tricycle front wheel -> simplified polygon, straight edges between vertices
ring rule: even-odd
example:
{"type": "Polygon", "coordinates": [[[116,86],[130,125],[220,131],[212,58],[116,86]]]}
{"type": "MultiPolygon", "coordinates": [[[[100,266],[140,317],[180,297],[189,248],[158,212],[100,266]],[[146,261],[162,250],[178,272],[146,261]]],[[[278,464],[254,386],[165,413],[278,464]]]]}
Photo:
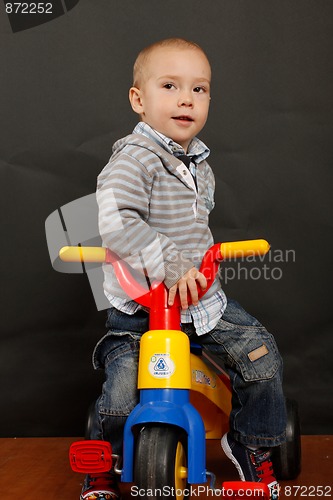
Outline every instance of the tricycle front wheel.
{"type": "Polygon", "coordinates": [[[182,430],[175,426],[159,424],[150,424],[141,428],[137,437],[135,454],[134,477],[134,481],[140,493],[140,498],[146,498],[152,500],[168,497],[175,498],[179,500],[183,499],[188,495],[187,476],[187,460],[186,453],[187,447],[186,440],[186,436],[182,430]]]}

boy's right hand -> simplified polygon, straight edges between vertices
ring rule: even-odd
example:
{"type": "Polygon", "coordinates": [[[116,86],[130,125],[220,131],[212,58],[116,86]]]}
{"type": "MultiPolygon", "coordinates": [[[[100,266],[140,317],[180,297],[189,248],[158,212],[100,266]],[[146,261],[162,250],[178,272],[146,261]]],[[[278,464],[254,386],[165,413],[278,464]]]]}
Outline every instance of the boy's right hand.
{"type": "Polygon", "coordinates": [[[168,301],[168,305],[171,306],[173,305],[174,301],[177,291],[179,291],[180,301],[182,309],[188,309],[188,291],[192,300],[192,305],[197,306],[199,301],[197,285],[198,283],[203,290],[207,288],[207,281],[204,275],[198,271],[195,267],[192,267],[178,282],[169,289],[168,301]]]}

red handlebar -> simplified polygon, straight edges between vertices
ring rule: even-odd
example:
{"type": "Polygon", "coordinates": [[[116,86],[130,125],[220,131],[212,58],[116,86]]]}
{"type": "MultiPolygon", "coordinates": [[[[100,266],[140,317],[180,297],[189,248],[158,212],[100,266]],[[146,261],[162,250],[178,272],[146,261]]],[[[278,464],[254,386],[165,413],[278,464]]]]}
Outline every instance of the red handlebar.
{"type": "MultiPolygon", "coordinates": [[[[110,250],[106,248],[105,263],[112,263],[118,282],[127,295],[137,302],[145,307],[150,309],[150,330],[163,329],[177,330],[180,329],[180,300],[178,293],[176,297],[173,306],[168,306],[168,290],[163,282],[157,281],[152,282],[149,292],[135,280],[131,273],[130,268],[124,261],[120,260],[116,254],[110,250]]],[[[202,261],[199,271],[206,277],[207,283],[207,287],[203,291],[198,285],[198,295],[199,299],[205,294],[214,282],[219,265],[219,263],[222,259],[220,244],[215,244],[206,253],[202,261]]],[[[188,303],[191,304],[191,297],[188,295],[188,303]]]]}
{"type": "MultiPolygon", "coordinates": [[[[163,282],[157,281],[152,282],[149,292],[137,282],[131,273],[130,267],[113,252],[107,248],[87,247],[65,247],[60,250],[59,255],[61,260],[69,262],[100,262],[112,264],[117,278],[120,285],[129,297],[145,307],[150,309],[150,329],[154,330],[159,329],[167,329],[178,330],[180,327],[180,304],[179,293],[176,297],[173,306],[168,306],[168,290],[163,282]]],[[[225,258],[233,258],[257,255],[263,255],[269,251],[269,244],[264,240],[248,240],[244,241],[225,243],[218,243],[212,246],[205,254],[199,270],[205,277],[207,281],[207,287],[203,290],[198,286],[198,294],[199,300],[207,292],[213,283],[217,274],[220,262],[225,258]]],[[[191,303],[190,296],[187,303],[191,303]]]]}
{"type": "MultiPolygon", "coordinates": [[[[108,249],[106,249],[105,263],[108,263],[112,264],[117,278],[120,285],[127,295],[140,304],[146,307],[150,307],[154,294],[161,294],[159,287],[164,288],[167,290],[163,282],[155,281],[151,284],[151,289],[148,291],[135,280],[131,273],[130,268],[124,261],[120,260],[115,253],[108,249]]],[[[206,278],[207,282],[207,286],[205,290],[198,288],[198,297],[201,298],[208,290],[214,281],[219,267],[219,263],[222,259],[220,248],[221,248],[221,244],[215,244],[207,251],[203,259],[199,270],[206,278]]],[[[180,302],[179,295],[177,295],[175,301],[175,306],[180,308],[180,302]]]]}
{"type": "MultiPolygon", "coordinates": [[[[136,281],[131,273],[130,268],[126,262],[120,259],[115,253],[108,249],[106,249],[105,259],[105,263],[112,264],[118,281],[121,287],[129,297],[144,306],[150,308],[150,303],[151,291],[148,291],[141,285],[136,281]]],[[[157,284],[164,284],[160,282],[154,282],[151,288],[155,289],[157,284]]]]}

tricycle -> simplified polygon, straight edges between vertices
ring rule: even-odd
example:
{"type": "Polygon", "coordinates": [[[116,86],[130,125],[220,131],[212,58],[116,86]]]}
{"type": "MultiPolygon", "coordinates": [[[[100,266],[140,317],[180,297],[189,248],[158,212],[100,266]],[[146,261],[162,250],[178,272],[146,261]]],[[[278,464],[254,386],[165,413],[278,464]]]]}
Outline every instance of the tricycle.
{"type": "MultiPolygon", "coordinates": [[[[140,392],[140,401],[128,417],[125,425],[122,464],[120,457],[113,454],[110,443],[102,441],[86,440],[73,443],[70,450],[70,463],[73,470],[80,473],[99,474],[113,469],[125,483],[134,483],[141,498],[161,498],[160,493],[181,500],[190,493],[193,485],[209,484],[209,488],[227,499],[233,491],[232,498],[244,498],[244,490],[262,498],[271,498],[268,486],[261,483],[234,481],[224,481],[218,490],[215,484],[215,474],[206,468],[206,439],[217,439],[227,432],[229,414],[231,410],[231,387],[228,375],[212,356],[197,346],[191,348],[188,336],[180,330],[181,304],[178,296],[172,306],[168,306],[168,291],[163,282],[153,281],[148,291],[135,281],[128,265],[110,250],[103,247],[67,247],[62,248],[58,254],[63,262],[97,262],[113,265],[118,280],[127,295],[149,310],[149,330],[141,337],[138,378],[138,388],[140,392]]],[[[248,240],[216,244],[207,251],[201,264],[200,271],[207,278],[207,289],[197,288],[200,299],[213,283],[222,260],[264,254],[270,249],[266,240],[248,240]]],[[[273,454],[274,467],[280,479],[290,479],[298,475],[300,468],[300,437],[297,410],[294,402],[287,402],[288,416],[287,442],[276,449],[273,454]]]]}

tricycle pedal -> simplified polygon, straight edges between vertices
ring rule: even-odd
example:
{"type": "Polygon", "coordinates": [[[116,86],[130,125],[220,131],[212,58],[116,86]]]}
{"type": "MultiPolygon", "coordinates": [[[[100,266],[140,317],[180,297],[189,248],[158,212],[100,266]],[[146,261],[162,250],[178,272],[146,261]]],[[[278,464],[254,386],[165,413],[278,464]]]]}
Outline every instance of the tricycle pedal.
{"type": "Polygon", "coordinates": [[[72,443],[70,447],[69,454],[70,464],[73,471],[86,474],[108,472],[112,466],[112,449],[109,442],[97,440],[84,440],[72,443]]]}

